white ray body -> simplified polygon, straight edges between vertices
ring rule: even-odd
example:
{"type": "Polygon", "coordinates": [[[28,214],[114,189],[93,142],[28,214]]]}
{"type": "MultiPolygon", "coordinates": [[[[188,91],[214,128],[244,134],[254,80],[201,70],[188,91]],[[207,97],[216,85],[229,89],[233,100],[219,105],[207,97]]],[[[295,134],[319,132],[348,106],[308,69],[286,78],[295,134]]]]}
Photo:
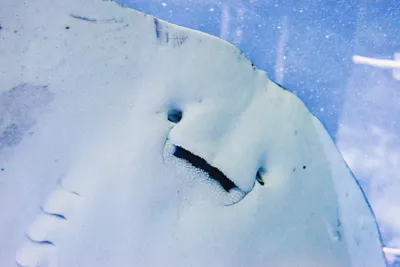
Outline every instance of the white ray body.
{"type": "Polygon", "coordinates": [[[296,96],[269,81],[264,72],[257,70],[235,47],[215,37],[172,25],[108,1],[92,0],[71,0],[65,1],[35,0],[27,1],[2,0],[0,7],[0,134],[0,266],[7,266],[108,266],[330,266],[377,267],[385,265],[376,223],[362,192],[321,124],[296,96]],[[181,146],[220,170],[246,194],[227,193],[204,173],[172,155],[174,145],[181,146]],[[167,111],[173,108],[183,110],[183,119],[175,125],[167,120],[167,111]],[[255,182],[256,173],[260,168],[264,169],[264,187],[255,182]]]}

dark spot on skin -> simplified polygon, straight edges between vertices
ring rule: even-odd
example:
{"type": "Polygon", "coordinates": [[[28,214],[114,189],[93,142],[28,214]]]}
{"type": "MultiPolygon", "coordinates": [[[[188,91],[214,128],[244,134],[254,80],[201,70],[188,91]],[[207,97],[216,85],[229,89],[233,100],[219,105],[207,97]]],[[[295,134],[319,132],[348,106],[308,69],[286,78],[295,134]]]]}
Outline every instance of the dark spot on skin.
{"type": "Polygon", "coordinates": [[[339,230],[336,231],[336,236],[339,242],[340,242],[342,238],[341,239],[341,234],[339,230]]]}
{"type": "Polygon", "coordinates": [[[66,30],[70,29],[70,26],[66,26],[65,28],[66,30]]]}
{"type": "Polygon", "coordinates": [[[186,36],[173,36],[173,45],[174,47],[178,47],[184,43],[186,42],[184,41],[186,41],[188,37],[186,36]]]}
{"type": "Polygon", "coordinates": [[[4,171],[6,169],[2,168],[1,167],[1,171],[4,171]]]}
{"type": "Polygon", "coordinates": [[[202,158],[181,147],[177,146],[175,148],[174,156],[181,159],[186,161],[194,167],[202,170],[209,175],[209,177],[218,182],[225,191],[228,192],[234,188],[238,188],[233,181],[226,177],[226,175],[218,169],[214,167],[209,164],[202,158]]]}
{"type": "Polygon", "coordinates": [[[156,37],[159,40],[161,36],[161,29],[159,21],[157,18],[154,18],[155,29],[156,37]]]}
{"type": "Polygon", "coordinates": [[[169,37],[170,39],[169,34],[167,31],[165,34],[165,40],[167,44],[169,41],[169,37]]]}
{"type": "Polygon", "coordinates": [[[176,123],[177,123],[182,120],[183,115],[182,111],[177,109],[172,109],[168,111],[167,119],[171,122],[176,123]]]}
{"type": "Polygon", "coordinates": [[[297,135],[298,131],[296,130],[295,129],[294,134],[297,135]]]}
{"type": "Polygon", "coordinates": [[[306,166],[303,166],[303,169],[306,169],[306,166]]]}
{"type": "Polygon", "coordinates": [[[3,28],[0,24],[0,30],[4,29],[3,28]]]}
{"type": "Polygon", "coordinates": [[[70,16],[75,19],[82,20],[87,22],[96,23],[97,21],[98,20],[86,17],[73,14],[70,15],[70,16]]]}
{"type": "Polygon", "coordinates": [[[154,22],[156,38],[159,44],[161,44],[165,45],[169,43],[172,43],[173,47],[178,47],[184,43],[187,40],[188,36],[180,35],[171,35],[167,30],[167,28],[163,29],[163,26],[157,18],[152,19],[154,22]]]}
{"type": "Polygon", "coordinates": [[[4,149],[16,146],[20,143],[25,136],[31,132],[30,130],[36,122],[36,118],[35,115],[37,111],[44,107],[53,100],[53,96],[47,85],[34,85],[24,83],[26,84],[19,84],[4,92],[0,93],[0,113],[3,116],[12,118],[11,123],[9,124],[1,125],[0,130],[0,152],[4,149]]]}
{"type": "Polygon", "coordinates": [[[11,146],[9,147],[16,145],[22,140],[23,136],[23,135],[20,128],[17,124],[13,123],[9,125],[0,133],[0,151],[7,146],[11,146]]]}
{"type": "Polygon", "coordinates": [[[294,168],[293,167],[292,172],[295,172],[296,170],[296,168],[294,168]]]}
{"type": "Polygon", "coordinates": [[[15,34],[19,32],[16,30],[13,31],[15,34]]]}

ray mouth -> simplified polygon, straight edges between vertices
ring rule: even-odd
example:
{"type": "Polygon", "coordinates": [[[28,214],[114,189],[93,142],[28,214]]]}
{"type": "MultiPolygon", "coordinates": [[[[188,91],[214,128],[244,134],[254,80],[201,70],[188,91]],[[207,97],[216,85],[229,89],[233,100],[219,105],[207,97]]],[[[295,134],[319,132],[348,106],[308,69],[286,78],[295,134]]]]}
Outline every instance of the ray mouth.
{"type": "Polygon", "coordinates": [[[183,148],[179,146],[175,146],[175,150],[173,153],[174,156],[189,163],[194,167],[203,171],[213,180],[219,184],[227,193],[235,189],[241,191],[239,187],[231,180],[221,171],[217,168],[211,165],[204,159],[183,148]]]}

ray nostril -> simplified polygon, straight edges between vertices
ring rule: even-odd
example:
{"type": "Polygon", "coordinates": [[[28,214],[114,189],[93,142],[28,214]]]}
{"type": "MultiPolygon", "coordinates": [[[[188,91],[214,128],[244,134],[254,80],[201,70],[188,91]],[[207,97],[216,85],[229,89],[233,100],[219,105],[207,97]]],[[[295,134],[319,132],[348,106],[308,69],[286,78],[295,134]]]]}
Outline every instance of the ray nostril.
{"type": "Polygon", "coordinates": [[[265,182],[262,177],[262,176],[265,172],[265,170],[262,166],[261,168],[259,168],[256,174],[256,179],[259,184],[263,186],[265,183],[265,182]]]}
{"type": "Polygon", "coordinates": [[[183,114],[181,110],[177,109],[170,109],[168,112],[167,117],[169,121],[173,123],[177,123],[181,121],[183,114]]]}

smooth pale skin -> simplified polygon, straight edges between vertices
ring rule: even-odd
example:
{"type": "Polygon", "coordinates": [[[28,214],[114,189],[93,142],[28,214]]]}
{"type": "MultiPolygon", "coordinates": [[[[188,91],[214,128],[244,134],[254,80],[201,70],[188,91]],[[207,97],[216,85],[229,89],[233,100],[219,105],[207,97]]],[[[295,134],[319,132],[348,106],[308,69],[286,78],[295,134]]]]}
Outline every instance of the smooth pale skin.
{"type": "Polygon", "coordinates": [[[232,45],[209,35],[175,26],[109,1],[91,0],[33,0],[29,1],[1,0],[0,5],[0,104],[1,119],[0,128],[0,266],[122,266],[322,266],[326,267],[341,266],[385,266],[379,234],[374,217],[362,192],[324,128],[297,97],[273,83],[232,45]],[[237,187],[227,192],[203,171],[174,156],[175,146],[179,146],[199,157],[226,175],[237,187]],[[176,123],[168,121],[169,111],[182,111],[182,119],[176,123]],[[264,187],[255,181],[259,169],[264,187]]]}

